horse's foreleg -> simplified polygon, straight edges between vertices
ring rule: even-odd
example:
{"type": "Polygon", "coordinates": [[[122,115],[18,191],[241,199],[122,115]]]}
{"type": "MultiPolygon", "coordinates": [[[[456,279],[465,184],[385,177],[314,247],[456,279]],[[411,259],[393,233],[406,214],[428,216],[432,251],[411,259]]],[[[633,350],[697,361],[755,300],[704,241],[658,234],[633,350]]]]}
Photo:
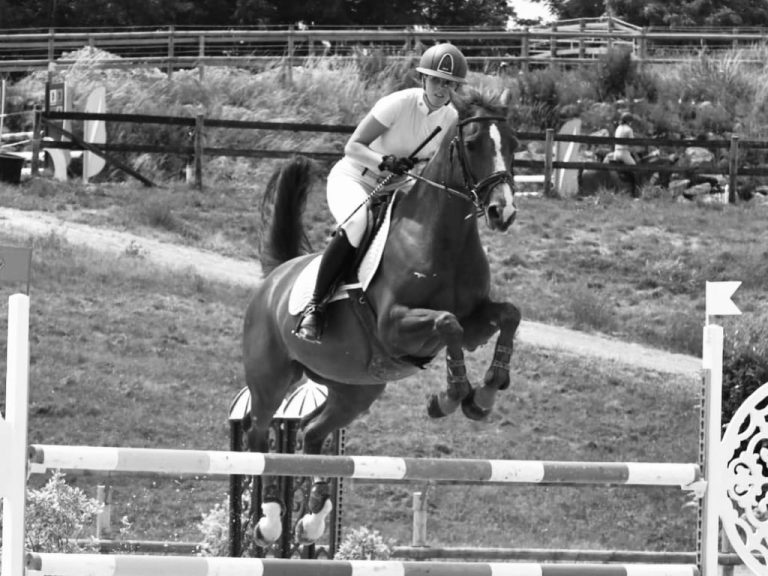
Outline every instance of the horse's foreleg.
{"type": "Polygon", "coordinates": [[[435,320],[434,326],[437,333],[441,335],[446,345],[447,388],[437,394],[433,394],[428,404],[428,413],[430,417],[435,418],[444,417],[453,413],[467,396],[471,394],[472,388],[468,380],[462,343],[464,332],[461,325],[453,314],[445,312],[439,314],[435,320]]]}
{"type": "Polygon", "coordinates": [[[489,301],[479,309],[477,314],[465,323],[465,346],[471,349],[488,340],[498,328],[499,332],[495,347],[493,359],[484,379],[484,385],[471,391],[462,401],[462,410],[467,417],[476,420],[483,420],[489,415],[494,405],[497,391],[506,389],[510,383],[510,367],[513,348],[514,337],[521,321],[520,309],[509,303],[497,303],[489,301]]]}
{"type": "Polygon", "coordinates": [[[388,344],[395,355],[407,355],[413,357],[433,357],[441,348],[446,347],[447,375],[447,389],[432,396],[428,404],[428,413],[433,418],[447,416],[456,410],[465,396],[470,393],[471,387],[467,377],[462,347],[463,329],[456,316],[449,312],[422,308],[411,308],[401,305],[394,305],[387,314],[380,316],[379,330],[383,340],[388,344]]]}

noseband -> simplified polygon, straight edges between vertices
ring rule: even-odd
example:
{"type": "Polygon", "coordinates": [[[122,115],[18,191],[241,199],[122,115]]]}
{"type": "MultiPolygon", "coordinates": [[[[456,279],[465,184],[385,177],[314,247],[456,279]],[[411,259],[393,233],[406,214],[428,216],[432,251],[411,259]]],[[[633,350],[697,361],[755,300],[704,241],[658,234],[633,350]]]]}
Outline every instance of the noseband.
{"type": "Polygon", "coordinates": [[[479,181],[478,182],[470,166],[463,129],[467,124],[478,122],[506,121],[506,117],[496,115],[478,116],[467,118],[459,122],[457,126],[457,134],[451,143],[451,158],[456,151],[461,165],[465,188],[470,198],[480,211],[485,209],[489,192],[496,186],[504,183],[508,184],[514,193],[514,176],[507,170],[496,171],[479,181]]]}

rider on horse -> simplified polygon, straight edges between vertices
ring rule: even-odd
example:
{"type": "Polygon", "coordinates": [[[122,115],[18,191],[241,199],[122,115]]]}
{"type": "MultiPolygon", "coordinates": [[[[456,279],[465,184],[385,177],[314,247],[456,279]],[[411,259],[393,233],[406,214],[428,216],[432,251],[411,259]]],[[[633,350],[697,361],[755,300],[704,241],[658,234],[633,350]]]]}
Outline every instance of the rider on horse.
{"type": "Polygon", "coordinates": [[[451,104],[451,92],[465,82],[468,68],[466,60],[461,51],[451,44],[443,43],[431,47],[424,52],[416,69],[421,75],[421,87],[405,89],[381,98],[360,123],[345,146],[344,156],[330,171],[327,181],[327,198],[330,211],[339,225],[321,258],[313,295],[295,331],[296,336],[309,342],[319,342],[322,335],[326,299],[338,279],[353,259],[366,231],[368,210],[361,206],[375,189],[386,191],[401,187],[406,183],[408,171],[413,168],[415,160],[408,156],[440,126],[442,131],[420,150],[421,159],[428,159],[438,150],[443,135],[448,127],[456,123],[459,114],[451,104]]]}

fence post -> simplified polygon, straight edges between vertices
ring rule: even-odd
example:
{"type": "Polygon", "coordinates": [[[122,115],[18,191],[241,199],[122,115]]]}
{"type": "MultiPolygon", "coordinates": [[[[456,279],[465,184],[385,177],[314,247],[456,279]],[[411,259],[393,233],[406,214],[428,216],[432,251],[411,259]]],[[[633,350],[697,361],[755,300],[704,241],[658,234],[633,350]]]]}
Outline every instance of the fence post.
{"type": "Polygon", "coordinates": [[[96,521],[96,526],[95,537],[100,540],[109,537],[111,530],[111,516],[112,494],[112,490],[111,486],[99,485],[97,487],[97,499],[99,503],[103,504],[103,508],[100,514],[98,514],[96,521]]]}
{"type": "Polygon", "coordinates": [[[529,47],[529,36],[530,32],[528,27],[526,27],[523,32],[523,35],[521,39],[521,57],[523,58],[522,63],[522,70],[527,73],[529,69],[529,60],[530,56],[529,47]]]}
{"type": "Polygon", "coordinates": [[[556,191],[555,191],[552,183],[553,177],[553,157],[555,152],[554,148],[554,129],[550,128],[545,131],[544,170],[544,195],[547,197],[552,197],[556,196],[556,191]]]}
{"type": "Polygon", "coordinates": [[[52,28],[49,29],[48,48],[48,68],[50,71],[51,66],[55,64],[55,50],[54,46],[55,40],[55,30],[52,28]]]}
{"type": "Polygon", "coordinates": [[[427,532],[427,494],[419,491],[413,493],[412,508],[413,515],[412,538],[411,546],[427,546],[426,530],[427,532]]]}
{"type": "Polygon", "coordinates": [[[175,48],[174,45],[174,38],[175,26],[171,25],[169,28],[168,47],[167,75],[169,79],[172,77],[173,71],[173,66],[172,61],[174,57],[175,48]]]}
{"type": "Polygon", "coordinates": [[[203,155],[204,133],[204,113],[197,113],[196,120],[194,146],[194,159],[195,181],[195,185],[198,190],[203,190],[203,178],[202,165],[203,155]]]}
{"type": "Polygon", "coordinates": [[[586,58],[585,46],[583,34],[585,33],[586,27],[585,19],[581,18],[579,20],[579,26],[580,36],[578,42],[578,57],[581,61],[586,58]]]}
{"type": "Polygon", "coordinates": [[[287,52],[285,62],[285,78],[288,84],[292,86],[293,81],[292,72],[292,64],[294,52],[294,29],[293,25],[289,25],[287,32],[287,52]]]}
{"type": "Polygon", "coordinates": [[[34,177],[38,176],[39,172],[39,155],[41,146],[42,130],[42,112],[38,105],[35,105],[33,115],[32,147],[31,172],[31,176],[34,177]]]}
{"type": "MultiPolygon", "coordinates": [[[[550,64],[549,64],[551,68],[555,66],[555,62],[554,61],[557,56],[557,37],[553,34],[550,37],[550,64]]],[[[551,30],[554,34],[557,30],[557,23],[553,22],[551,26],[551,30]]]]}
{"type": "Polygon", "coordinates": [[[729,155],[729,182],[728,203],[736,203],[738,197],[737,192],[737,183],[739,154],[739,138],[737,135],[733,135],[731,139],[729,155]]]}
{"type": "Polygon", "coordinates": [[[647,36],[647,27],[642,27],[639,43],[639,63],[641,68],[644,67],[647,56],[648,45],[647,36]]]}
{"type": "Polygon", "coordinates": [[[205,37],[202,33],[199,38],[199,46],[198,55],[199,59],[198,62],[198,66],[199,80],[202,82],[204,79],[204,71],[205,65],[204,61],[205,53],[205,37]]]}

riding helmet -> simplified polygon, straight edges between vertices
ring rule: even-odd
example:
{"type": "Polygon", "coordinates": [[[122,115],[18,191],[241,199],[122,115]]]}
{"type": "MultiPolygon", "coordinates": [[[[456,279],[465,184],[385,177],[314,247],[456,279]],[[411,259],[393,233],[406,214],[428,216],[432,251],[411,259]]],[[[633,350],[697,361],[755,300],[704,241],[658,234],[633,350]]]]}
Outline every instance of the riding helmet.
{"type": "Polygon", "coordinates": [[[628,124],[633,121],[635,120],[634,115],[630,113],[626,112],[621,115],[620,119],[620,123],[623,124],[628,124]]]}
{"type": "Polygon", "coordinates": [[[465,83],[468,67],[466,59],[460,50],[450,43],[442,43],[433,46],[426,50],[421,57],[419,65],[416,69],[420,73],[455,82],[461,83],[465,83]]]}

